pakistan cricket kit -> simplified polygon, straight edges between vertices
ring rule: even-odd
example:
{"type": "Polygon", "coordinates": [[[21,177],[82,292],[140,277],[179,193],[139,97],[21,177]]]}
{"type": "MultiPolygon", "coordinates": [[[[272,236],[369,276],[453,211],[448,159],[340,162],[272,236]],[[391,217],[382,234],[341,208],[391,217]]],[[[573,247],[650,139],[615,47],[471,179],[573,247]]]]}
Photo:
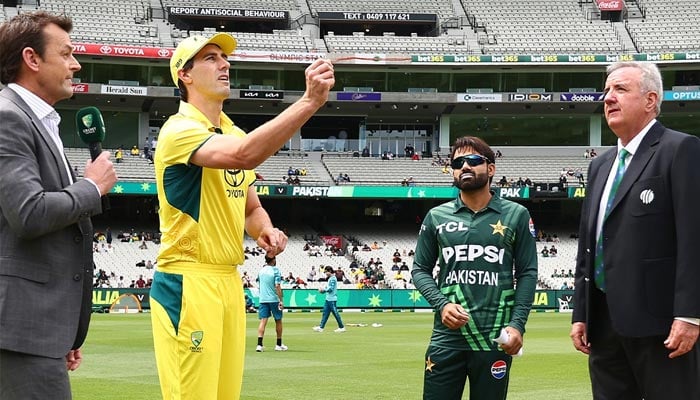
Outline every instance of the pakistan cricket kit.
{"type": "Polygon", "coordinates": [[[470,399],[506,399],[511,358],[493,341],[504,327],[511,326],[524,333],[537,281],[537,256],[532,221],[526,208],[516,203],[500,198],[492,191],[492,198],[483,210],[474,212],[464,205],[460,197],[431,209],[425,217],[419,232],[412,273],[415,286],[436,311],[432,336],[426,355],[424,378],[424,399],[461,399],[467,375],[470,383],[470,399]],[[460,329],[452,331],[441,322],[441,310],[448,303],[460,304],[470,315],[469,323],[460,329]],[[435,280],[432,275],[437,262],[439,271],[435,280]]]}

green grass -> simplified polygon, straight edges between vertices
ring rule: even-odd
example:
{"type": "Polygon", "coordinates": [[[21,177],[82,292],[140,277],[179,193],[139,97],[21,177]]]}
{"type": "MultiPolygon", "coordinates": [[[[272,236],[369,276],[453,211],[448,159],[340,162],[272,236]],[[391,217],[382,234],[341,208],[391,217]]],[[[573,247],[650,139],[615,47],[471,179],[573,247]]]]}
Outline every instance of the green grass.
{"type": "MultiPolygon", "coordinates": [[[[285,313],[284,342],[290,347],[288,352],[274,352],[274,323],[268,322],[265,340],[266,352],[255,353],[258,321],[255,314],[248,314],[245,374],[241,398],[246,400],[373,399],[421,399],[424,363],[423,359],[432,326],[432,313],[342,313],[345,324],[383,324],[380,328],[348,326],[346,333],[334,333],[335,321],[331,318],[324,333],[312,332],[311,327],[318,324],[320,313],[285,313]]],[[[75,400],[151,400],[160,398],[152,345],[149,314],[133,315],[111,315],[95,314],[84,349],[84,361],[79,370],[71,373],[71,377],[75,400]]],[[[508,399],[582,400],[591,398],[585,357],[574,350],[568,337],[571,315],[555,313],[532,313],[528,324],[523,357],[514,360],[508,399]]]]}

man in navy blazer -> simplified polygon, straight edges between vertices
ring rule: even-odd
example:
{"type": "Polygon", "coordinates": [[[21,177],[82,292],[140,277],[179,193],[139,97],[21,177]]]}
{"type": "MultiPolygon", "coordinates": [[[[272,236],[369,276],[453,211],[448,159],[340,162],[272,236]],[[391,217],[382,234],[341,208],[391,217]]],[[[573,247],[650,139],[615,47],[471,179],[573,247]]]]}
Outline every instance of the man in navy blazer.
{"type": "Polygon", "coordinates": [[[604,110],[607,123],[618,138],[617,147],[592,160],[589,167],[587,195],[582,208],[575,280],[575,306],[571,336],[576,349],[590,356],[588,361],[594,399],[636,400],[679,399],[700,399],[700,260],[698,256],[700,231],[700,138],[665,128],[657,120],[663,95],[662,80],[658,69],[653,63],[614,63],[608,67],[605,87],[604,110]]]}
{"type": "Polygon", "coordinates": [[[76,370],[82,359],[80,348],[86,336],[91,310],[93,266],[92,245],[93,230],[90,217],[102,211],[100,197],[108,193],[117,179],[107,151],[85,166],[84,179],[78,180],[64,155],[58,128],[60,117],[52,106],[58,101],[72,96],[71,78],[81,67],[73,56],[73,47],[68,34],[73,26],[68,17],[38,12],[21,14],[0,26],[0,82],[7,85],[0,94],[0,399],[71,399],[71,394],[67,370],[76,370]]]}

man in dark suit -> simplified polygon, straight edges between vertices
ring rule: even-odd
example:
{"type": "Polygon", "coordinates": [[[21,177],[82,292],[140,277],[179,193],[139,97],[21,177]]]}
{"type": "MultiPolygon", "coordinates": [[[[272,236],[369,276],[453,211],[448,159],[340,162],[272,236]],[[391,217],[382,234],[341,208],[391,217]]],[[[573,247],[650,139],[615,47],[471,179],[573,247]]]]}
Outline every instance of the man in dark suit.
{"type": "Polygon", "coordinates": [[[101,196],[108,193],[117,180],[108,152],[104,152],[94,161],[86,163],[83,180],[78,180],[65,157],[58,129],[60,118],[53,107],[56,102],[72,96],[71,78],[81,67],[73,56],[73,47],[68,34],[73,26],[69,18],[39,12],[21,14],[0,26],[0,82],[8,86],[0,92],[0,217],[0,399],[71,399],[67,370],[76,370],[82,360],[81,347],[87,333],[91,309],[93,263],[91,246],[93,233],[90,217],[101,212],[101,196]]]}
{"type": "Polygon", "coordinates": [[[578,253],[575,277],[575,306],[571,336],[576,349],[589,355],[589,368],[594,399],[636,400],[679,399],[700,399],[700,351],[698,341],[700,330],[700,263],[698,259],[698,239],[700,235],[700,209],[696,206],[700,195],[700,140],[696,137],[668,129],[656,121],[663,95],[662,81],[658,68],[652,63],[615,63],[608,67],[605,87],[604,110],[607,123],[618,138],[618,147],[592,160],[589,169],[588,192],[582,208],[578,253]]]}

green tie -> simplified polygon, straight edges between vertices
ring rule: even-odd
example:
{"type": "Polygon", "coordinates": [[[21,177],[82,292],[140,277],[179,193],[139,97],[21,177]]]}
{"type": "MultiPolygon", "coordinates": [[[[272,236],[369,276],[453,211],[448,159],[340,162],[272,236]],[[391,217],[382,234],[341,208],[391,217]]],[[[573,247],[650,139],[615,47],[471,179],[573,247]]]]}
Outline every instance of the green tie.
{"type": "MultiPolygon", "coordinates": [[[[622,180],[626,167],[626,157],[630,154],[626,149],[622,148],[618,154],[618,165],[614,179],[612,184],[610,190],[606,205],[602,224],[604,225],[605,221],[608,216],[618,188],[622,180]]],[[[601,230],[597,240],[596,253],[594,261],[594,280],[596,285],[601,291],[605,292],[605,277],[603,261],[603,228],[601,225],[601,230]]]]}

